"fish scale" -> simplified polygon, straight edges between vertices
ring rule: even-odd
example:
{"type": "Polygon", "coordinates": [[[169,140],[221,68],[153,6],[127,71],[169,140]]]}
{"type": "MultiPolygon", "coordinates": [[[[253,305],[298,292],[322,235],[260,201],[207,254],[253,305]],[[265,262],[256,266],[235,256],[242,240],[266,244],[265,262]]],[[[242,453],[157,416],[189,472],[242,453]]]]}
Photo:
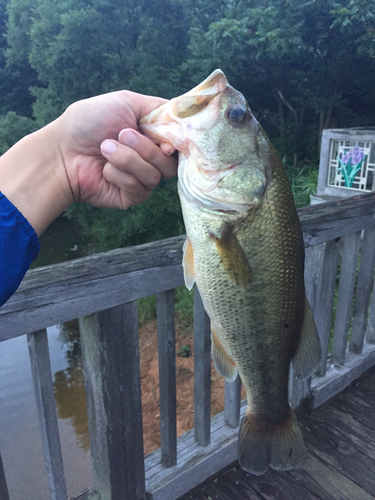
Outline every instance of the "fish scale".
{"type": "Polygon", "coordinates": [[[289,366],[293,360],[296,376],[308,377],[320,361],[320,344],[313,318],[305,296],[304,283],[304,250],[301,229],[291,190],[283,165],[263,130],[252,114],[243,96],[228,84],[224,74],[217,70],[201,84],[182,96],[175,98],[140,121],[141,130],[157,143],[168,142],[177,149],[183,144],[179,156],[179,194],[187,235],[183,260],[185,282],[189,289],[196,282],[212,326],[212,355],[216,369],[229,381],[233,381],[239,373],[247,394],[247,410],[240,427],[238,451],[240,464],[248,472],[259,475],[269,468],[286,470],[302,466],[306,455],[301,433],[288,401],[289,366]]]}

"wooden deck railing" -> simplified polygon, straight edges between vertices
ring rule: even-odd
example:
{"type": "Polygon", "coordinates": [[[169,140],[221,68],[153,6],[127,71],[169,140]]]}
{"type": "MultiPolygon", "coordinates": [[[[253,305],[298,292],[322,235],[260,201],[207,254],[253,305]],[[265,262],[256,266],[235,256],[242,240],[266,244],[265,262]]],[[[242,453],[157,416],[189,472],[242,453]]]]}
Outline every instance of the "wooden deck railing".
{"type": "MultiPolygon", "coordinates": [[[[84,363],[94,486],[78,498],[139,500],[148,498],[174,500],[207,477],[235,459],[239,420],[245,404],[240,402],[240,385],[238,380],[226,386],[224,413],[210,419],[210,339],[209,324],[199,294],[195,292],[194,320],[195,428],[180,437],[176,438],[176,372],[174,318],[174,289],[183,284],[181,261],[183,236],[140,246],[117,250],[72,261],[29,271],[19,290],[0,310],[0,342],[23,334],[27,335],[47,473],[52,500],[66,500],[67,496],[54,399],[46,327],[79,318],[84,363]],[[159,356],[161,448],[144,458],[143,445],[138,336],[137,299],[157,293],[157,321],[159,356]]],[[[323,352],[318,375],[310,381],[298,382],[291,377],[291,399],[294,407],[305,401],[312,407],[317,406],[342,389],[375,363],[375,295],[372,291],[375,253],[375,193],[348,200],[305,208],[299,211],[306,249],[306,288],[322,342],[323,352]],[[338,272],[340,277],[337,291],[338,272]]],[[[0,456],[0,496],[2,500],[10,499],[0,456]]]]}

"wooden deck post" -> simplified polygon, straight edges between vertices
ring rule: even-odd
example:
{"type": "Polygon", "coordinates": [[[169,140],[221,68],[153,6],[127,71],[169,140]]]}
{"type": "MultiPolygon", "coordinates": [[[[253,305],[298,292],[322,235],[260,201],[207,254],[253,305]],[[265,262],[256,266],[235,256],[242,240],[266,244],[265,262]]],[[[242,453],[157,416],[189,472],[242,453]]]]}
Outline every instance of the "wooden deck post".
{"type": "Polygon", "coordinates": [[[144,455],[143,440],[138,335],[137,302],[130,302],[80,319],[80,326],[83,354],[91,449],[94,478],[94,488],[103,500],[146,500],[145,488],[144,455]]]}
{"type": "Polygon", "coordinates": [[[373,281],[373,276],[375,257],[375,227],[365,229],[361,251],[361,262],[357,281],[355,302],[351,335],[349,346],[349,350],[356,354],[361,354],[363,349],[370,300],[373,281]]]}
{"type": "Polygon", "coordinates": [[[3,500],[10,500],[4,470],[2,460],[0,454],[0,498],[3,500]]]}
{"type": "Polygon", "coordinates": [[[67,493],[57,419],[56,407],[54,395],[53,383],[48,344],[47,331],[44,329],[27,335],[31,367],[39,424],[41,433],[43,453],[50,491],[52,500],[67,500],[67,493]]]}

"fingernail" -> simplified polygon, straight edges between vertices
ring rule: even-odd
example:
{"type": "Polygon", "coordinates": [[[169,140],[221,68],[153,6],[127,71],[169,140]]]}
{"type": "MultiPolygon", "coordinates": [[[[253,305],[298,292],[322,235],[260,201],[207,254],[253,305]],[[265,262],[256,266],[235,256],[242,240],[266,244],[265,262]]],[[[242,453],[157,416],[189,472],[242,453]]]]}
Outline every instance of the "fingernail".
{"type": "Polygon", "coordinates": [[[114,141],[110,140],[107,139],[102,142],[101,147],[102,152],[106,154],[112,154],[116,151],[117,147],[117,145],[114,141]]]}
{"type": "Polygon", "coordinates": [[[137,143],[138,139],[135,133],[128,129],[125,129],[120,132],[119,137],[119,142],[130,147],[134,147],[137,143]]]}

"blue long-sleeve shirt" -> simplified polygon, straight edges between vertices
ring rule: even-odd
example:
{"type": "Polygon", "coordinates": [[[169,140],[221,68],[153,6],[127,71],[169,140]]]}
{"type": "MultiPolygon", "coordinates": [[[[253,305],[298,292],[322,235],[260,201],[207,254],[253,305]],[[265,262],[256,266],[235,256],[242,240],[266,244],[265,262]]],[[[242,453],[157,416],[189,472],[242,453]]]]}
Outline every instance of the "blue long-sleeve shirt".
{"type": "Polygon", "coordinates": [[[23,278],[31,263],[37,256],[40,248],[40,244],[37,235],[32,227],[26,219],[10,201],[0,192],[0,306],[6,302],[17,289],[23,278]]]}

